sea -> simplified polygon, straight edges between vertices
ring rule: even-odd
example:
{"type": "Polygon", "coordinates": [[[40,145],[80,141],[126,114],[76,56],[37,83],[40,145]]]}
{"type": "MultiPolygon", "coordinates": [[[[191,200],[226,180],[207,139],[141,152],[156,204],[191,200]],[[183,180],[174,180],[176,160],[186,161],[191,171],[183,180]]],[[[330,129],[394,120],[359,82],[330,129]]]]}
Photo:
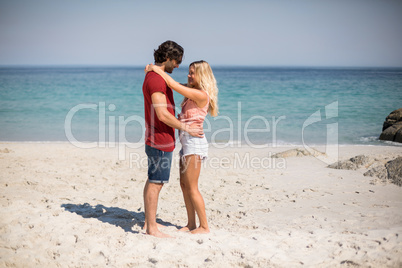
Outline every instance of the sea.
{"type": "MultiPolygon", "coordinates": [[[[394,68],[342,68],[264,67],[212,66],[219,90],[218,98],[219,115],[215,117],[207,116],[204,125],[204,132],[209,142],[224,145],[242,144],[259,146],[344,144],[349,145],[399,145],[392,142],[386,142],[378,140],[385,119],[390,112],[402,107],[402,69],[394,68]]],[[[119,143],[143,143],[145,130],[142,86],[144,78],[144,67],[90,67],[76,66],[48,67],[0,67],[0,141],[19,142],[72,142],[104,146],[119,143]]],[[[186,83],[188,70],[186,66],[181,66],[171,74],[177,82],[186,83]]],[[[183,97],[175,92],[176,114],[180,113],[180,104],[183,97]]]]}

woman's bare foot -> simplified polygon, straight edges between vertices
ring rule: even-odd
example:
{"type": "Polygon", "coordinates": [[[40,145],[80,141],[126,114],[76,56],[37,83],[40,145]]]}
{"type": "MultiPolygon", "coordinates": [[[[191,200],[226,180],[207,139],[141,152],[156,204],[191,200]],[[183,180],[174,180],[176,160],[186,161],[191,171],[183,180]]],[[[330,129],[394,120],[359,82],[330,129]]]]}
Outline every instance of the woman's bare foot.
{"type": "Polygon", "coordinates": [[[189,225],[188,225],[184,227],[183,227],[180,229],[178,230],[181,232],[188,232],[193,230],[197,228],[195,226],[193,227],[189,227],[189,225]]]}
{"type": "Polygon", "coordinates": [[[199,227],[191,231],[192,234],[206,234],[210,232],[209,228],[199,227]]]}

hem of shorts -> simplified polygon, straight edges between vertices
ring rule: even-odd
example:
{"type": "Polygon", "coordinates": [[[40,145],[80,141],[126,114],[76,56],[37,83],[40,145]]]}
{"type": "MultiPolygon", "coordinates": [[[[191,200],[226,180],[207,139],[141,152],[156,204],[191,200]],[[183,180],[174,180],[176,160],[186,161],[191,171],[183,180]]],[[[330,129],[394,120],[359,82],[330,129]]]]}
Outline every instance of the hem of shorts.
{"type": "Polygon", "coordinates": [[[208,157],[208,155],[203,155],[195,153],[188,153],[186,154],[182,154],[180,157],[182,158],[189,155],[196,155],[201,157],[201,160],[206,160],[208,157]]]}
{"type": "Polygon", "coordinates": [[[161,183],[162,184],[169,183],[169,181],[164,181],[156,180],[152,180],[148,179],[149,182],[154,183],[161,183]]]}

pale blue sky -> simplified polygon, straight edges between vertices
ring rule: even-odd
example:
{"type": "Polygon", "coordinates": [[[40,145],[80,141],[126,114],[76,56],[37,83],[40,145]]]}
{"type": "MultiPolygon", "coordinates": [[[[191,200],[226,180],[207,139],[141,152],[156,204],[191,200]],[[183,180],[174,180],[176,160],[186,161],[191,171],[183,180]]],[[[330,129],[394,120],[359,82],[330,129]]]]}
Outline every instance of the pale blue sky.
{"type": "Polygon", "coordinates": [[[125,65],[140,66],[153,61],[153,50],[162,42],[169,39],[177,42],[185,48],[185,65],[194,60],[205,59],[213,65],[315,66],[402,66],[402,0],[276,0],[220,1],[216,0],[196,1],[76,0],[0,0],[0,65],[125,65]]]}

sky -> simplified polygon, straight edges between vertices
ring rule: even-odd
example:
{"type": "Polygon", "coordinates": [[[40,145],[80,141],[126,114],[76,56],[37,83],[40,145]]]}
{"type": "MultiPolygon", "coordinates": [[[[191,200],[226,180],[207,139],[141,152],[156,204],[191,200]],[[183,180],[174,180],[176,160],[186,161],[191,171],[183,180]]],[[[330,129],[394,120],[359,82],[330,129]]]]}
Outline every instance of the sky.
{"type": "Polygon", "coordinates": [[[142,66],[153,61],[153,52],[163,41],[172,40],[183,46],[185,53],[183,64],[202,59],[213,65],[268,66],[367,67],[402,67],[402,0],[251,0],[243,1],[213,0],[195,1],[173,0],[169,1],[103,0],[0,0],[0,65],[101,65],[142,66]]]}

